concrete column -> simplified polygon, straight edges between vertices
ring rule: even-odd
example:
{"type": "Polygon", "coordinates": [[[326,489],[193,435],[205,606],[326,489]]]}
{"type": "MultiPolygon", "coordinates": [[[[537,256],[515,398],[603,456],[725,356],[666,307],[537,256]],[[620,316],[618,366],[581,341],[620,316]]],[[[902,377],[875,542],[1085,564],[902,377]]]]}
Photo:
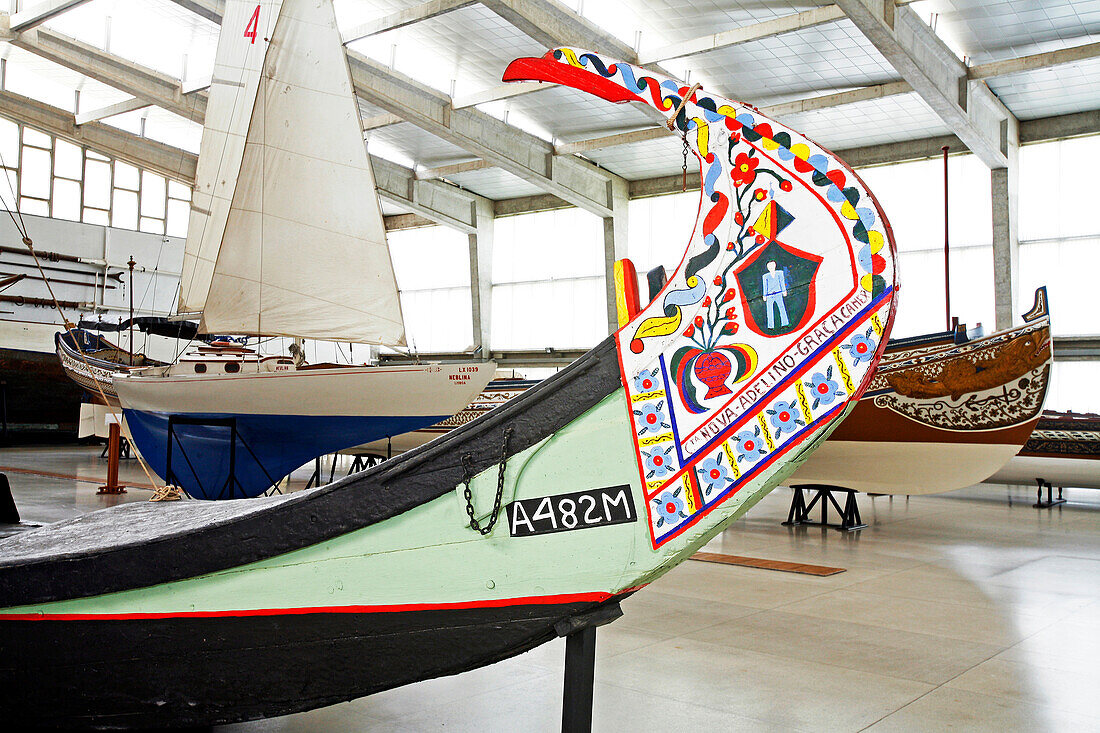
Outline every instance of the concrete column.
{"type": "Polygon", "coordinates": [[[480,198],[470,204],[474,209],[476,225],[476,232],[468,234],[473,334],[474,346],[482,349],[481,356],[486,359],[491,355],[490,332],[492,308],[492,284],[491,275],[494,231],[494,213],[491,201],[480,198]]]}
{"type": "Polygon", "coordinates": [[[614,274],[614,262],[625,257],[628,238],[628,185],[625,180],[616,179],[608,182],[609,198],[612,202],[613,216],[603,218],[606,301],[609,334],[618,330],[614,274]]]}
{"type": "Polygon", "coordinates": [[[1017,302],[1019,262],[1018,216],[1018,142],[1016,126],[1006,121],[1002,126],[1002,145],[1008,160],[1008,167],[991,169],[995,318],[995,328],[999,330],[1011,328],[1018,313],[1017,302]]]}

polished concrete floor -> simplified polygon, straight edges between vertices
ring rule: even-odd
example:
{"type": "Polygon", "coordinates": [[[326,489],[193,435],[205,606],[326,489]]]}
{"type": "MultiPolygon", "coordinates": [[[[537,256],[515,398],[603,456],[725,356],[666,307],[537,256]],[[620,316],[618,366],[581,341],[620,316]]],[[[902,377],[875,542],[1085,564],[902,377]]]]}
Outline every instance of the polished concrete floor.
{"type": "MultiPolygon", "coordinates": [[[[844,573],[821,577],[688,561],[623,604],[624,617],[598,631],[594,720],[595,731],[738,730],[829,731],[1083,731],[1100,729],[1100,491],[1066,491],[1071,503],[1048,510],[1033,509],[1033,489],[980,486],[945,495],[908,498],[859,496],[860,510],[870,526],[859,532],[783,527],[791,492],[779,489],[712,542],[708,551],[846,568],[844,573]]],[[[557,641],[505,662],[458,676],[424,682],[348,703],[288,717],[225,727],[221,731],[555,731],[560,723],[564,642],[557,641]]],[[[96,496],[95,490],[105,471],[96,449],[0,449],[0,460],[25,521],[53,521],[122,501],[145,500],[152,492],[137,487],[120,497],[96,496]],[[13,467],[80,477],[86,481],[13,472],[13,467]]],[[[123,482],[146,481],[132,461],[123,465],[123,482]]]]}

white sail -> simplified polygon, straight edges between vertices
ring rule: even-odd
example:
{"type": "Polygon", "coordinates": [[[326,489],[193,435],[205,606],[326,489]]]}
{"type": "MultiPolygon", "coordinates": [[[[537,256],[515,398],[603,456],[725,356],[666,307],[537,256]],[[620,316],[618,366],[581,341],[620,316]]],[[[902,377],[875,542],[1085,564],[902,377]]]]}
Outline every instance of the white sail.
{"type": "Polygon", "coordinates": [[[214,75],[217,82],[212,88],[201,152],[195,207],[207,210],[192,214],[179,310],[203,310],[202,332],[292,336],[393,345],[405,343],[397,289],[347,63],[330,0],[290,0],[263,2],[232,0],[227,4],[214,75]],[[262,59],[251,49],[268,46],[262,59]]]}

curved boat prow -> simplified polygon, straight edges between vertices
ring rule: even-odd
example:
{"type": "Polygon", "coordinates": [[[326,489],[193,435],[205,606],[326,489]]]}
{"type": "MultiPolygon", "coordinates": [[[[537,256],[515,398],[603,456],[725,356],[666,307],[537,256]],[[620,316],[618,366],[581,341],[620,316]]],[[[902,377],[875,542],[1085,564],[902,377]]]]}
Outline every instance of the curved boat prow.
{"type": "Polygon", "coordinates": [[[615,103],[640,102],[659,110],[699,159],[702,181],[699,223],[677,271],[640,315],[616,334],[634,433],[634,440],[655,549],[685,531],[697,543],[715,530],[703,517],[738,493],[754,497],[786,476],[863,393],[889,335],[896,289],[892,236],[887,220],[856,174],[826,150],[752,108],[643,69],[577,49],[558,48],[539,58],[518,59],[509,66],[503,79],[564,83],[615,103]]]}
{"type": "Polygon", "coordinates": [[[425,446],[326,487],[283,497],[218,504],[125,505],[16,537],[0,547],[0,702],[10,720],[61,725],[206,725],[304,710],[499,661],[554,638],[557,628],[575,628],[675,566],[774,488],[829,432],[861,396],[889,334],[895,291],[893,242],[885,218],[856,175],[827,151],[747,107],[631,66],[573,49],[557,49],[541,59],[516,61],[504,78],[560,81],[612,101],[644,101],[667,115],[701,161],[701,211],[681,264],[652,303],[583,358],[503,406],[425,446]],[[102,686],[94,681],[108,675],[126,684],[102,686]]]}

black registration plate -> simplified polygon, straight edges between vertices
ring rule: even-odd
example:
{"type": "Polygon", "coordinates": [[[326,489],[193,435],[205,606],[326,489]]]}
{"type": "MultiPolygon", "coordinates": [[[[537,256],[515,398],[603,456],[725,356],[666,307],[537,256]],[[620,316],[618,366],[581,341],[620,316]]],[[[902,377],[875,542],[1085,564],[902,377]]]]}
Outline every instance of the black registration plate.
{"type": "Polygon", "coordinates": [[[514,501],[506,506],[510,536],[518,537],[584,529],[637,521],[637,516],[629,485],[594,489],[559,495],[514,501]]]}

